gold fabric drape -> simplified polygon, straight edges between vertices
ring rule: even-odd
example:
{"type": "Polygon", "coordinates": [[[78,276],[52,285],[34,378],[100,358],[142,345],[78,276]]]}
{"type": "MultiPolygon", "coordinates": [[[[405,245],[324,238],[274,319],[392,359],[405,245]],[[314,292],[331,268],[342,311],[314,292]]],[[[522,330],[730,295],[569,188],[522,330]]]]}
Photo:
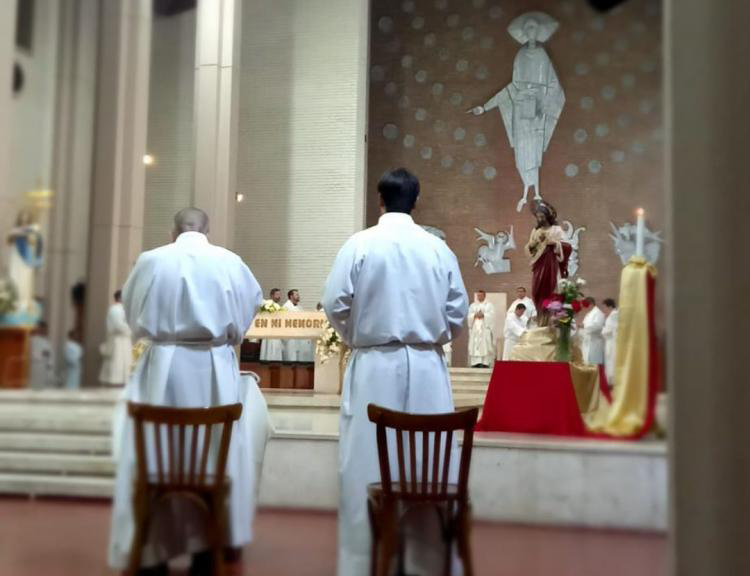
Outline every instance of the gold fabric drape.
{"type": "Polygon", "coordinates": [[[592,431],[615,436],[632,436],[640,433],[646,424],[649,407],[649,389],[650,345],[648,288],[649,276],[655,276],[655,269],[645,261],[646,260],[633,257],[623,270],[621,276],[619,318],[616,345],[615,384],[611,408],[605,413],[600,413],[592,424],[592,431]]]}

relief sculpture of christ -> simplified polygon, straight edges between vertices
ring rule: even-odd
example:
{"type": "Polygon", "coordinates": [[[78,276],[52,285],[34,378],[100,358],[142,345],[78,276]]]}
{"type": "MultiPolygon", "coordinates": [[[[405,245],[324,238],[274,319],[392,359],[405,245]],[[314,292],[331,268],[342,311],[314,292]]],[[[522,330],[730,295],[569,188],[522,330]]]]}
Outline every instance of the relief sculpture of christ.
{"type": "Polygon", "coordinates": [[[499,110],[510,144],[514,151],[516,166],[524,186],[523,195],[516,206],[519,213],[527,202],[529,189],[534,187],[534,200],[541,200],[539,181],[539,169],[565,102],[565,96],[551,61],[541,44],[550,38],[559,24],[548,15],[540,12],[528,12],[516,18],[508,28],[508,33],[522,45],[514,60],[512,81],[483,105],[472,108],[468,111],[478,116],[495,108],[499,110]]]}

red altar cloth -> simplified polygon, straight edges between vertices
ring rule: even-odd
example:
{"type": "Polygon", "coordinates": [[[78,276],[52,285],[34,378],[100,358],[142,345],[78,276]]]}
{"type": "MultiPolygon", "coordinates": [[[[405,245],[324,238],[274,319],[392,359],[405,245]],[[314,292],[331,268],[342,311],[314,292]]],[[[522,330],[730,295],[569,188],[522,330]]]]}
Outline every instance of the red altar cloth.
{"type": "MultiPolygon", "coordinates": [[[[482,416],[476,427],[476,431],[505,432],[567,436],[588,436],[581,416],[571,377],[570,368],[567,363],[551,362],[509,362],[497,361],[494,367],[484,404],[482,416]]],[[[605,396],[609,396],[603,369],[600,368],[600,387],[605,396]]]]}

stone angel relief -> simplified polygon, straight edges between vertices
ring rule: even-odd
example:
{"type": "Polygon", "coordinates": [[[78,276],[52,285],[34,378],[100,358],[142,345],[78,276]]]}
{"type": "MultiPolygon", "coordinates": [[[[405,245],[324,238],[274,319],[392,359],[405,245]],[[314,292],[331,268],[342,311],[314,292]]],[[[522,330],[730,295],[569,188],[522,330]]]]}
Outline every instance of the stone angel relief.
{"type": "Polygon", "coordinates": [[[474,264],[475,267],[481,265],[486,274],[506,273],[511,271],[511,261],[503,257],[506,250],[516,249],[513,226],[511,226],[509,232],[501,231],[493,235],[484,232],[478,228],[473,228],[477,234],[477,240],[485,243],[478,247],[476,260],[474,264]]]}
{"type": "Polygon", "coordinates": [[[576,276],[579,265],[578,248],[579,250],[579,237],[582,232],[586,231],[586,227],[575,228],[571,222],[567,220],[562,222],[561,227],[563,231],[563,242],[566,242],[571,245],[572,250],[568,262],[568,272],[570,277],[576,276]]]}
{"type": "MultiPolygon", "coordinates": [[[[614,223],[610,222],[612,231],[609,235],[613,242],[615,251],[624,266],[630,259],[635,254],[636,244],[636,225],[627,222],[618,228],[614,223]]],[[[650,264],[655,265],[658,261],[663,240],[661,236],[661,232],[652,232],[646,226],[644,237],[644,255],[646,259],[650,264]]]]}
{"type": "Polygon", "coordinates": [[[508,33],[522,46],[514,59],[511,83],[498,92],[482,106],[477,106],[467,111],[477,116],[496,108],[499,112],[506,130],[509,142],[514,151],[516,166],[524,186],[523,195],[517,205],[517,211],[521,212],[528,199],[529,188],[534,187],[534,200],[541,200],[539,181],[539,170],[542,164],[543,155],[547,148],[565,103],[565,95],[548,54],[541,45],[551,37],[558,27],[558,22],[543,12],[529,12],[516,17],[508,27],[508,33]]]}

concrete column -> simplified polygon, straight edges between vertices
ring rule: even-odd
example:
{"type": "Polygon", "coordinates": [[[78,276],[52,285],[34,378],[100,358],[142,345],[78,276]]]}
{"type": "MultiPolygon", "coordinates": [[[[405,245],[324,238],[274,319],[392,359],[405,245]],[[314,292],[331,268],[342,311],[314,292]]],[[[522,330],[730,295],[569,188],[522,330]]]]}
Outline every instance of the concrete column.
{"type": "Polygon", "coordinates": [[[87,269],[89,224],[92,180],[91,175],[94,146],[94,129],[99,2],[95,0],[61,0],[57,83],[58,89],[55,119],[54,155],[52,161],[52,188],[55,193],[51,212],[47,251],[46,299],[50,338],[57,353],[58,369],[62,367],[62,353],[68,330],[73,327],[74,315],[70,298],[70,289],[77,281],[85,279],[87,269]]]}
{"type": "Polygon", "coordinates": [[[672,422],[670,444],[671,468],[671,574],[682,576],[733,576],[750,573],[750,379],[748,368],[748,320],[750,316],[750,275],[747,221],[750,211],[750,171],[746,165],[750,138],[750,78],[747,61],[750,50],[750,3],[733,0],[668,0],[665,20],[667,89],[665,100],[671,223],[668,313],[669,338],[668,371],[672,422]]]}
{"type": "Polygon", "coordinates": [[[143,159],[146,149],[147,118],[152,12],[152,0],[103,0],[101,6],[96,127],[96,150],[94,159],[90,246],[87,280],[87,294],[84,345],[85,359],[84,384],[96,385],[100,361],[98,347],[105,337],[105,315],[114,291],[121,287],[141,250],[143,222],[145,173],[143,159]]]}
{"type": "MultiPolygon", "coordinates": [[[[10,144],[12,136],[12,126],[13,100],[12,87],[13,69],[15,50],[16,0],[7,0],[0,3],[0,230],[9,230],[13,218],[15,205],[10,162],[10,144]]],[[[2,250],[3,258],[6,251],[2,250]]]]}
{"type": "Polygon", "coordinates": [[[241,0],[199,0],[196,30],[195,105],[194,121],[195,139],[195,169],[194,204],[207,212],[211,220],[211,238],[213,243],[231,248],[233,243],[234,211],[236,192],[236,172],[239,87],[239,64],[241,29],[241,0]]]}

